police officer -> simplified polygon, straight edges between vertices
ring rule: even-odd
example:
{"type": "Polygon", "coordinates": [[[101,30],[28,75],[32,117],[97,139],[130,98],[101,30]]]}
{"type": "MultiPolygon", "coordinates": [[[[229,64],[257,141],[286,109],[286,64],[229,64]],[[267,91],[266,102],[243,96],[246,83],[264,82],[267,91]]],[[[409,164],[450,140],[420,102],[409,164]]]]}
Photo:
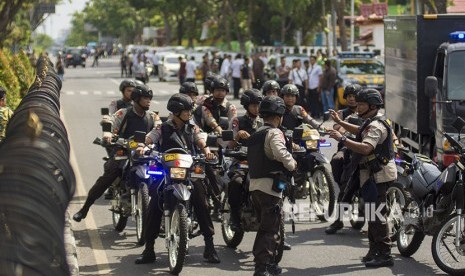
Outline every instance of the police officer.
{"type": "MultiPolygon", "coordinates": [[[[119,89],[122,94],[122,98],[118,100],[114,100],[110,103],[109,108],[109,113],[112,114],[121,109],[127,108],[131,106],[132,106],[131,99],[131,94],[133,90],[136,86],[136,82],[133,80],[123,80],[120,84],[119,89]]],[[[138,85],[143,84],[141,81],[138,85]]]]}
{"type": "Polygon", "coordinates": [[[280,92],[280,86],[278,82],[274,80],[269,80],[265,82],[262,87],[262,92],[264,96],[279,96],[280,92]]]}
{"type": "MultiPolygon", "coordinates": [[[[154,113],[148,111],[153,94],[149,87],[145,85],[137,85],[132,92],[131,97],[135,105],[125,109],[121,109],[112,115],[111,119],[113,130],[113,134],[117,135],[121,138],[127,139],[132,136],[137,131],[149,132],[154,126],[161,123],[154,113]]],[[[121,175],[121,171],[119,161],[114,160],[114,158],[110,158],[104,165],[104,174],[100,177],[89,191],[88,196],[84,205],[73,217],[74,220],[78,222],[85,218],[91,206],[104,192],[113,182],[117,177],[121,175]]],[[[103,137],[104,141],[109,142],[112,138],[111,134],[103,137]]]]}
{"type": "Polygon", "coordinates": [[[303,123],[309,124],[314,128],[318,128],[319,126],[318,122],[311,117],[305,110],[302,106],[296,104],[297,99],[299,96],[299,89],[293,84],[287,84],[282,87],[281,92],[281,96],[284,100],[286,108],[283,118],[282,125],[287,129],[293,129],[299,126],[303,123]]]}
{"type": "MultiPolygon", "coordinates": [[[[241,105],[245,108],[247,114],[233,119],[230,127],[233,132],[234,140],[230,142],[230,147],[233,148],[239,143],[245,146],[248,138],[260,127],[263,125],[263,121],[259,116],[259,105],[263,98],[259,90],[255,89],[251,89],[244,91],[244,92],[240,100],[241,105]]],[[[244,183],[246,175],[244,175],[242,171],[234,170],[237,161],[233,161],[231,168],[233,172],[228,187],[228,201],[231,208],[230,218],[231,217],[230,223],[232,231],[236,231],[240,229],[240,209],[242,202],[244,190],[244,183]]]]}
{"type": "Polygon", "coordinates": [[[179,93],[182,94],[188,95],[192,100],[194,104],[194,111],[197,106],[197,97],[199,96],[199,92],[197,87],[195,83],[187,81],[180,85],[179,93]]]}
{"type": "MultiPolygon", "coordinates": [[[[343,143],[338,143],[338,151],[332,156],[331,165],[334,178],[340,187],[340,191],[338,199],[338,203],[347,202],[342,200],[346,190],[347,182],[350,180],[358,183],[358,176],[354,172],[357,168],[358,164],[353,164],[351,156],[351,151],[346,148],[343,143]]],[[[338,114],[341,119],[352,124],[360,125],[363,121],[358,116],[356,112],[357,103],[356,100],[356,96],[363,88],[357,84],[352,84],[345,87],[343,96],[347,103],[347,108],[338,111],[338,114]]],[[[344,226],[340,215],[335,218],[337,219],[324,231],[328,234],[334,234],[344,226]]],[[[346,130],[338,124],[334,124],[333,129],[345,134],[346,130]]]]}
{"type": "MultiPolygon", "coordinates": [[[[184,148],[193,154],[197,153],[198,149],[202,149],[205,154],[207,159],[211,159],[215,157],[206,146],[206,140],[200,136],[200,130],[191,119],[193,107],[193,102],[191,98],[183,94],[174,94],[168,101],[167,108],[173,115],[173,117],[155,128],[146,136],[146,144],[158,144],[161,152],[165,151],[172,148],[184,148]],[[172,139],[173,135],[177,136],[180,139],[172,139]]],[[[195,214],[205,241],[205,248],[203,256],[209,263],[220,263],[219,259],[213,243],[214,227],[208,212],[208,206],[204,184],[200,181],[195,181],[193,185],[192,203],[194,208],[195,214]]],[[[151,200],[149,206],[148,220],[145,235],[146,242],[145,249],[142,254],[135,262],[137,264],[150,263],[155,261],[154,243],[159,234],[161,220],[163,214],[159,206],[162,206],[161,200],[156,190],[150,190],[151,200]]],[[[138,149],[139,153],[143,152],[143,149],[138,149]]]]}
{"type": "Polygon", "coordinates": [[[386,209],[385,204],[387,187],[397,178],[396,166],[394,160],[394,152],[392,132],[389,124],[379,111],[383,103],[382,97],[378,91],[373,89],[365,89],[358,93],[356,98],[357,104],[357,110],[360,117],[366,120],[360,127],[341,120],[338,114],[333,110],[329,110],[334,121],[353,134],[357,135],[356,141],[349,140],[338,131],[332,131],[330,137],[342,142],[346,147],[354,152],[363,156],[359,165],[360,173],[361,193],[365,202],[376,204],[375,209],[381,208],[381,213],[383,217],[379,218],[376,214],[371,214],[376,218],[368,222],[369,249],[368,254],[362,259],[366,267],[374,267],[391,266],[394,264],[392,259],[388,226],[386,220],[386,209]]]}
{"type": "Polygon", "coordinates": [[[295,170],[297,165],[291,154],[287,151],[285,137],[283,133],[279,128],[282,122],[286,108],[284,102],[281,98],[274,96],[270,96],[264,98],[259,107],[259,112],[264,121],[264,126],[260,128],[252,135],[248,138],[248,152],[247,157],[249,166],[250,184],[249,190],[250,190],[253,203],[260,225],[258,230],[253,248],[254,259],[255,263],[255,271],[254,275],[279,275],[282,269],[274,262],[277,246],[283,237],[279,237],[281,218],[282,220],[282,191],[284,188],[279,180],[279,176],[287,172],[295,170]]]}

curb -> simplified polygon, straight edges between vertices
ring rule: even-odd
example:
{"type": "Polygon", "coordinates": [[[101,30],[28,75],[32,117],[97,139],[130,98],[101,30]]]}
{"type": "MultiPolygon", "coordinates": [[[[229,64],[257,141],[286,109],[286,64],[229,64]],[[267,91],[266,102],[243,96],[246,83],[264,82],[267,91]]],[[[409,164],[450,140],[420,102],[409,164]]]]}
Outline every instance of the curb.
{"type": "Polygon", "coordinates": [[[73,231],[72,230],[69,212],[67,211],[65,215],[64,241],[67,262],[69,266],[70,274],[72,276],[79,276],[79,268],[77,254],[76,246],[76,242],[73,231]]]}

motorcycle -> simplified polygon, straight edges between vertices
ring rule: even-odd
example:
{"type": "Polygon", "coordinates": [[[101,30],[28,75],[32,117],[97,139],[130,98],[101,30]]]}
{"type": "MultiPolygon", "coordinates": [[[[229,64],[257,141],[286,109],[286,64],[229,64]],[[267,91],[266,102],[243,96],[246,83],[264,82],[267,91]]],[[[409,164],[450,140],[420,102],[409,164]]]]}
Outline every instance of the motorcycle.
{"type": "MultiPolygon", "coordinates": [[[[240,229],[232,230],[230,223],[230,207],[227,194],[223,197],[221,206],[222,218],[221,225],[223,238],[227,246],[231,248],[235,248],[242,242],[245,232],[257,232],[260,225],[253,206],[248,189],[248,182],[249,184],[248,174],[249,168],[247,160],[247,148],[243,147],[239,144],[236,149],[229,149],[224,152],[224,156],[232,158],[237,162],[232,162],[233,170],[246,176],[244,179],[243,187],[245,187],[245,192],[241,201],[242,205],[240,211],[240,229]]],[[[282,215],[280,231],[280,240],[275,257],[276,264],[278,264],[282,259],[284,247],[284,218],[282,215]]]]}
{"type": "Polygon", "coordinates": [[[438,202],[436,212],[441,214],[441,218],[445,218],[440,226],[433,236],[431,248],[434,260],[440,269],[451,275],[465,275],[465,267],[463,264],[465,260],[465,217],[463,211],[465,199],[463,182],[465,171],[465,152],[463,146],[460,142],[461,129],[465,126],[465,121],[459,116],[453,125],[458,131],[458,139],[455,139],[450,135],[444,132],[443,134],[454,150],[459,155],[455,162],[447,167],[441,174],[438,185],[444,193],[441,196],[442,204],[438,202]]]}
{"type": "Polygon", "coordinates": [[[317,218],[321,221],[326,221],[325,215],[325,211],[328,211],[328,217],[332,215],[336,204],[335,189],[335,184],[329,160],[321,152],[321,147],[330,147],[331,143],[326,142],[321,136],[329,134],[321,130],[313,129],[310,125],[302,124],[301,126],[291,131],[287,131],[286,137],[292,137],[293,142],[301,146],[301,150],[297,151],[293,151],[293,155],[298,164],[298,168],[297,173],[294,177],[295,185],[295,190],[290,184],[291,191],[294,195],[296,199],[302,198],[295,194],[299,189],[304,195],[308,194],[310,203],[310,209],[316,213],[317,218]]]}
{"type": "MultiPolygon", "coordinates": [[[[120,232],[124,230],[127,224],[128,218],[132,217],[136,225],[136,238],[139,245],[145,244],[145,239],[143,234],[146,223],[146,215],[148,208],[149,198],[147,185],[143,182],[139,183],[131,183],[131,174],[137,169],[137,165],[132,157],[132,151],[136,149],[137,145],[136,139],[141,139],[137,137],[146,134],[137,132],[131,139],[123,139],[116,136],[108,143],[97,137],[92,143],[102,146],[113,156],[114,160],[119,161],[122,173],[111,185],[112,196],[111,201],[111,208],[113,225],[116,231],[120,232]]],[[[102,130],[105,132],[111,132],[111,123],[102,123],[102,130]]]]}

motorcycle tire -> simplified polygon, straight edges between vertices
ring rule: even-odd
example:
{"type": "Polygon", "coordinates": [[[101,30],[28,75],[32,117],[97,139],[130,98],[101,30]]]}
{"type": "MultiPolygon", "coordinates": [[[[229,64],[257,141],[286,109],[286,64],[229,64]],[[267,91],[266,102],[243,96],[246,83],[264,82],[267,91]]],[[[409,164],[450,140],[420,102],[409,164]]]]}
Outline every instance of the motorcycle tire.
{"type": "Polygon", "coordinates": [[[275,263],[278,264],[282,260],[284,249],[285,233],[284,216],[281,216],[280,231],[280,238],[281,236],[280,242],[277,248],[275,258],[275,263]]]}
{"type": "Polygon", "coordinates": [[[313,170],[309,176],[312,178],[313,184],[313,188],[310,184],[309,197],[311,210],[315,211],[317,217],[321,222],[326,222],[325,212],[327,209],[327,216],[330,217],[333,213],[336,205],[335,186],[336,185],[331,171],[328,166],[323,165],[317,167],[313,170]],[[322,206],[320,197],[322,190],[326,190],[327,196],[328,206],[322,206]],[[322,183],[318,184],[321,179],[326,180],[326,184],[322,183]]]}
{"type": "Polygon", "coordinates": [[[235,248],[240,244],[243,239],[244,235],[244,231],[242,229],[237,231],[232,231],[229,224],[230,216],[230,207],[229,205],[227,196],[225,196],[222,201],[222,206],[221,204],[222,212],[222,219],[221,223],[222,235],[227,247],[231,248],[235,248]]]}
{"type": "Polygon", "coordinates": [[[140,183],[139,189],[138,189],[136,206],[137,210],[135,216],[136,228],[136,232],[137,244],[141,246],[145,244],[145,230],[147,223],[147,218],[149,201],[148,186],[144,183],[140,183]]]}
{"type": "MultiPolygon", "coordinates": [[[[399,229],[397,239],[397,246],[399,251],[401,255],[405,257],[409,257],[413,255],[413,254],[417,252],[425,236],[424,232],[411,226],[406,230],[405,225],[402,224],[399,229]],[[411,239],[408,237],[411,236],[411,239]]],[[[407,192],[409,196],[407,199],[405,210],[409,212],[413,212],[415,208],[415,212],[420,212],[418,204],[410,195],[411,194],[407,192]]],[[[403,214],[405,218],[405,211],[403,211],[403,214]]]]}
{"type": "Polygon", "coordinates": [[[388,186],[386,193],[386,207],[387,209],[386,214],[388,222],[389,228],[389,235],[392,242],[397,240],[398,234],[399,228],[400,230],[401,224],[400,217],[402,217],[402,211],[406,205],[407,200],[410,196],[405,189],[402,184],[395,182],[388,186]],[[393,204],[399,204],[395,207],[390,206],[393,204]],[[395,192],[395,198],[390,197],[395,192]],[[396,213],[400,211],[400,214],[396,213]]]}
{"type": "Polygon", "coordinates": [[[350,214],[351,218],[350,219],[350,223],[353,229],[358,230],[362,229],[366,222],[366,219],[360,220],[360,217],[364,217],[364,206],[363,201],[359,195],[357,194],[356,194],[352,197],[351,204],[353,208],[357,202],[358,210],[356,218],[355,215],[354,210],[352,210],[352,214],[350,214]]]}
{"type": "Polygon", "coordinates": [[[187,254],[188,230],[188,217],[187,213],[186,208],[183,204],[178,204],[174,210],[171,215],[171,223],[169,232],[170,232],[168,252],[170,274],[177,275],[182,271],[184,263],[185,258],[187,254]],[[175,244],[176,240],[179,243],[175,244]],[[174,237],[175,234],[178,237],[174,237]]]}
{"type": "Polygon", "coordinates": [[[127,224],[128,218],[128,217],[123,216],[118,213],[114,212],[112,212],[112,216],[113,224],[114,227],[117,232],[122,232],[125,228],[127,224]]]}
{"type": "MultiPolygon", "coordinates": [[[[450,275],[465,275],[465,268],[455,268],[450,265],[446,260],[443,260],[442,256],[439,254],[440,250],[440,245],[444,242],[442,237],[452,237],[448,230],[452,229],[455,233],[455,223],[457,220],[457,214],[452,214],[445,223],[443,223],[439,231],[434,234],[431,246],[431,249],[434,261],[439,268],[450,275]]],[[[460,259],[455,262],[457,263],[463,263],[463,256],[456,252],[452,252],[457,249],[455,248],[454,244],[447,246],[448,247],[446,251],[450,253],[450,254],[454,253],[455,256],[450,258],[452,262],[456,258],[461,258],[462,262],[460,259]]],[[[462,224],[464,224],[464,215],[461,216],[462,224]]],[[[461,231],[462,233],[464,230],[463,231],[463,225],[461,231]]]]}

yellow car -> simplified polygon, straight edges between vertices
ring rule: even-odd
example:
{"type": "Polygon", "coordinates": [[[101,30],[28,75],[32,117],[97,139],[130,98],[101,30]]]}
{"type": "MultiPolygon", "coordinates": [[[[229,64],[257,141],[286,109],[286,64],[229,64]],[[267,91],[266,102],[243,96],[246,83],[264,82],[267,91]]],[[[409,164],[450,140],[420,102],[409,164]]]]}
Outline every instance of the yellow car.
{"type": "Polygon", "coordinates": [[[340,109],[346,105],[346,101],[343,97],[345,87],[350,84],[358,84],[365,88],[373,88],[379,90],[384,99],[384,84],[385,80],[384,73],[384,65],[382,62],[375,58],[373,53],[351,52],[341,52],[336,59],[331,59],[332,65],[336,68],[339,82],[337,88],[336,99],[335,103],[337,108],[340,109]]]}

